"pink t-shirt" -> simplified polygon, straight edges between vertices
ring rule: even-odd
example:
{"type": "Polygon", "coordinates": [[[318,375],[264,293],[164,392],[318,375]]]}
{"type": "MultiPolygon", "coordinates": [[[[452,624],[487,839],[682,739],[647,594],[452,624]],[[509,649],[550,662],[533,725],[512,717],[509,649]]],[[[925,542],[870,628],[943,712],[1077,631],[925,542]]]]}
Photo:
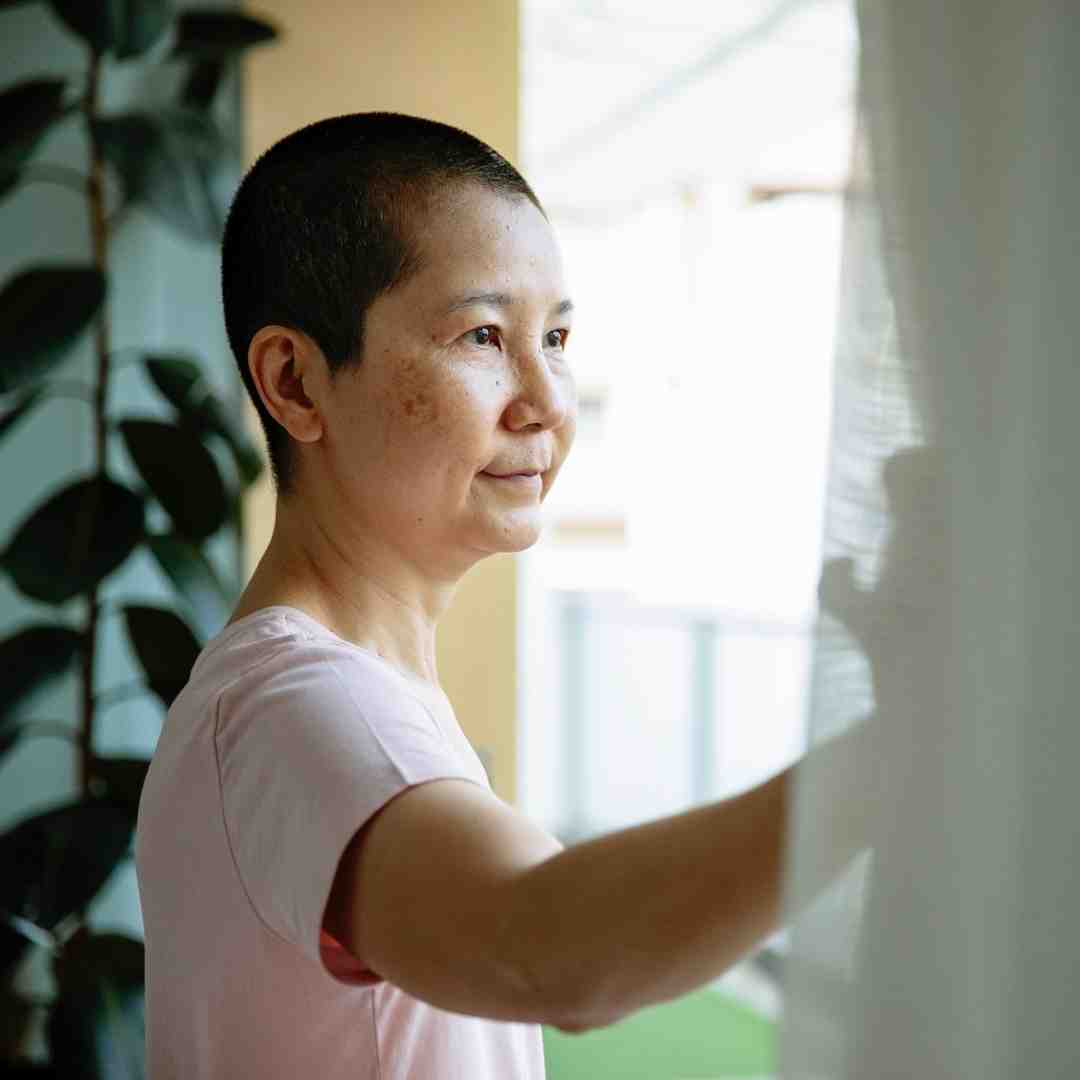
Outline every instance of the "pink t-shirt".
{"type": "Polygon", "coordinates": [[[442,695],[425,693],[375,654],[349,643],[297,609],[278,605],[239,619],[205,647],[166,719],[141,798],[136,835],[136,867],[146,935],[147,1055],[150,1080],[307,1080],[543,1080],[544,1070],[540,1027],[453,1014],[420,1001],[368,971],[320,928],[338,860],[357,829],[394,796],[412,785],[452,776],[490,788],[483,768],[442,695]]]}

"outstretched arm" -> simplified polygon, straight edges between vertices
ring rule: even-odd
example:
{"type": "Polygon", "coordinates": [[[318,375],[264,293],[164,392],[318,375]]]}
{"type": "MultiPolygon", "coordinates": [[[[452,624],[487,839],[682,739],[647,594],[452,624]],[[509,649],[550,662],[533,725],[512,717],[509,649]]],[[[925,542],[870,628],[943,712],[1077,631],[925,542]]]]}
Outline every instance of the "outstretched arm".
{"type": "MultiPolygon", "coordinates": [[[[756,787],[729,799],[563,849],[544,831],[479,786],[457,780],[436,781],[405,791],[356,836],[341,862],[325,920],[326,927],[372,969],[415,996],[448,1010],[500,1019],[542,1022],[575,1032],[606,1025],[642,1007],[675,997],[716,977],[779,925],[791,788],[796,768],[848,771],[860,736],[847,734],[816,749],[809,758],[756,787]]],[[[840,869],[862,846],[858,814],[838,807],[849,820],[845,844],[836,846],[836,866],[823,868],[825,880],[840,869]]]]}

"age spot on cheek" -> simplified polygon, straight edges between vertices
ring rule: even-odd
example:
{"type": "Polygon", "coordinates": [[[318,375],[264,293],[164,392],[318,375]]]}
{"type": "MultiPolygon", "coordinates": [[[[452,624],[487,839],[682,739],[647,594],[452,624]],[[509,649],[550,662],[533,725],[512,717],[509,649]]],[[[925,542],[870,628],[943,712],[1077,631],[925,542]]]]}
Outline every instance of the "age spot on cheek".
{"type": "Polygon", "coordinates": [[[433,411],[433,403],[423,384],[423,381],[410,366],[400,371],[395,381],[393,392],[396,409],[405,417],[414,423],[429,422],[433,411]]]}
{"type": "Polygon", "coordinates": [[[402,418],[415,425],[427,425],[436,422],[439,410],[437,401],[430,392],[429,381],[414,362],[406,360],[397,369],[394,375],[391,394],[392,398],[391,406],[402,418]]]}
{"type": "Polygon", "coordinates": [[[436,401],[426,394],[418,391],[411,392],[407,390],[397,398],[397,407],[401,415],[414,425],[431,425],[437,423],[439,418],[439,410],[436,401]]]}

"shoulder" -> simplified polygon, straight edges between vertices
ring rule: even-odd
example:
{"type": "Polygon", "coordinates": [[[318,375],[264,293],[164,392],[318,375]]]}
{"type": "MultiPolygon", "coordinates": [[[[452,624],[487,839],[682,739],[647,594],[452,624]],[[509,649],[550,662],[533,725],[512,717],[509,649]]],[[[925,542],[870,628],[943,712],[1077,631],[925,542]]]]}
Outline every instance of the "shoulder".
{"type": "Polygon", "coordinates": [[[268,609],[228,627],[213,644],[213,656],[199,673],[218,685],[218,713],[225,717],[257,702],[261,709],[284,703],[294,708],[298,703],[347,703],[373,716],[427,711],[425,704],[411,689],[406,679],[378,656],[353,645],[318,627],[311,619],[280,609],[268,609]]]}
{"type": "MultiPolygon", "coordinates": [[[[287,617],[274,626],[260,627],[258,654],[248,655],[240,673],[218,691],[212,726],[221,783],[234,784],[242,774],[257,785],[278,772],[285,761],[293,772],[311,777],[339,777],[344,783],[362,780],[374,789],[389,789],[435,775],[483,773],[479,762],[462,761],[467,752],[450,741],[431,707],[414,694],[407,678],[380,658],[331,635],[307,632],[287,617]]],[[[248,646],[245,636],[224,644],[241,651],[248,646]]]]}

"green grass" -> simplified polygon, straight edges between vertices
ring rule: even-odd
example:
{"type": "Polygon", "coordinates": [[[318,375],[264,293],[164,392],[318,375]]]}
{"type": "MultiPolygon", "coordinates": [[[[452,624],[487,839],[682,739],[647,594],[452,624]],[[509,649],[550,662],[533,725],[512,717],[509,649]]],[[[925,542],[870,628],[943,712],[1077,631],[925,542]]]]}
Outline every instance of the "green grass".
{"type": "Polygon", "coordinates": [[[641,1011],[614,1025],[579,1035],[570,1035],[549,1027],[543,1030],[548,1080],[709,1080],[713,1078],[758,1076],[773,1073],[776,1066],[776,1025],[752,1009],[715,990],[702,990],[670,1003],[641,1011]]]}

